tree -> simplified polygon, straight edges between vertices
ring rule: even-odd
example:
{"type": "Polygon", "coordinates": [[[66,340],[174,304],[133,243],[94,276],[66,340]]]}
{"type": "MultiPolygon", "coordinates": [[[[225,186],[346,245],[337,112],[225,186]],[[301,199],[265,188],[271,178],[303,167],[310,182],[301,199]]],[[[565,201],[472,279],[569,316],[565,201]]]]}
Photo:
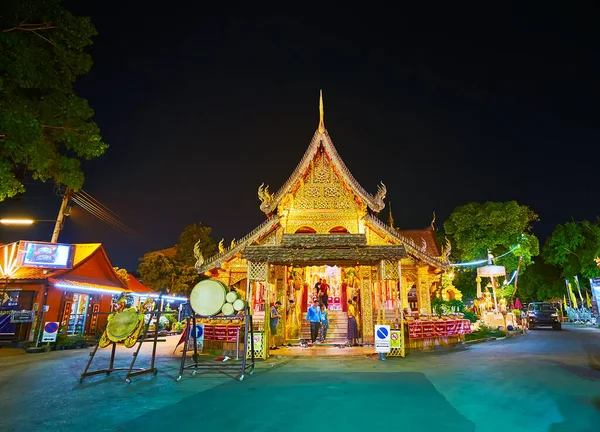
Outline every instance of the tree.
{"type": "Polygon", "coordinates": [[[129,274],[126,269],[121,269],[117,267],[114,267],[114,269],[116,273],[119,278],[125,285],[127,288],[129,285],[129,274]]]}
{"type": "Polygon", "coordinates": [[[196,263],[196,259],[194,255],[194,247],[199,241],[199,249],[205,258],[210,256],[216,252],[216,245],[211,236],[212,228],[204,226],[200,223],[191,224],[185,227],[179,238],[179,243],[175,246],[176,250],[175,259],[180,264],[193,267],[196,263]]]}
{"type": "Polygon", "coordinates": [[[586,220],[581,222],[569,222],[562,225],[557,225],[549,239],[547,240],[543,249],[543,256],[547,263],[557,265],[562,271],[562,276],[566,278],[571,278],[577,275],[586,278],[592,278],[600,276],[600,270],[597,266],[594,260],[600,256],[600,225],[586,220]]]}
{"type": "Polygon", "coordinates": [[[63,7],[60,0],[5,0],[0,8],[0,117],[0,201],[25,191],[22,179],[29,175],[36,180],[45,181],[50,180],[78,191],[85,179],[79,164],[82,159],[90,159],[102,155],[108,146],[101,139],[98,126],[90,120],[94,114],[87,101],[76,94],[72,86],[78,76],[88,73],[92,64],[91,56],[85,53],[85,48],[92,44],[92,38],[98,33],[88,17],[75,17],[63,7]]]}
{"type": "Polygon", "coordinates": [[[564,281],[561,277],[561,270],[557,267],[538,260],[529,267],[519,280],[519,297],[527,302],[536,301],[542,301],[557,297],[562,298],[565,293],[565,285],[564,281]]]}
{"type": "Polygon", "coordinates": [[[176,252],[174,258],[169,257],[159,252],[151,253],[144,256],[138,270],[144,282],[151,287],[159,290],[167,288],[170,293],[189,294],[192,289],[205,276],[199,275],[195,267],[194,247],[199,241],[199,248],[205,258],[216,252],[216,246],[214,241],[210,236],[212,229],[198,223],[186,226],[179,238],[179,243],[175,246],[176,252]]]}
{"type": "MultiPolygon", "coordinates": [[[[446,234],[452,241],[452,257],[455,261],[464,262],[487,258],[489,249],[494,256],[506,255],[496,260],[495,264],[505,266],[508,273],[518,269],[519,274],[523,273],[526,267],[532,263],[532,257],[539,255],[539,242],[536,236],[531,233],[532,224],[538,220],[538,215],[527,206],[520,205],[515,201],[503,202],[470,203],[456,208],[444,224],[444,230],[446,234]]],[[[455,285],[462,291],[461,280],[466,280],[468,276],[475,276],[474,271],[465,270],[455,285]]],[[[468,290],[473,286],[469,285],[468,290]]]]}
{"type": "Polygon", "coordinates": [[[145,255],[140,264],[138,271],[144,283],[156,291],[167,289],[172,286],[175,275],[175,267],[172,259],[161,253],[157,252],[153,252],[145,255]]]}

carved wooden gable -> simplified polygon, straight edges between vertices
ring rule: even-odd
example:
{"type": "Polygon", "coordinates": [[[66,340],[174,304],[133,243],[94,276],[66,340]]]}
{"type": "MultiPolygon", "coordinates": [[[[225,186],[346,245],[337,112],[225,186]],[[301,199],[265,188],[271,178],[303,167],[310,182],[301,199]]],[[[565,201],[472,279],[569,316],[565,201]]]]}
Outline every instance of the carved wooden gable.
{"type": "Polygon", "coordinates": [[[288,226],[285,232],[290,233],[303,226],[309,227],[320,233],[326,233],[338,226],[345,228],[350,232],[358,233],[358,219],[366,211],[364,205],[359,204],[354,194],[344,183],[340,176],[336,173],[330,160],[325,152],[318,152],[305,175],[299,182],[296,189],[283,199],[279,207],[279,215],[288,214],[288,226]]]}

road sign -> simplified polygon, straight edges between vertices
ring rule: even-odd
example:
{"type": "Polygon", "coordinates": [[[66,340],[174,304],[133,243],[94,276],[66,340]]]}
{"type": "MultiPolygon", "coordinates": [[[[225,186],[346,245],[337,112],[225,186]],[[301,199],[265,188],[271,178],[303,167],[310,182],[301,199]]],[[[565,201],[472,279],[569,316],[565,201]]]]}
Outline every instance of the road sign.
{"type": "Polygon", "coordinates": [[[390,325],[375,325],[375,352],[382,353],[389,353],[391,349],[390,348],[390,325]]]}
{"type": "Polygon", "coordinates": [[[42,342],[55,342],[57,337],[58,332],[59,324],[58,322],[46,322],[44,326],[42,340],[42,342]]]}
{"type": "Polygon", "coordinates": [[[402,347],[402,343],[400,330],[391,330],[390,333],[390,348],[395,349],[393,348],[398,348],[398,349],[402,347]]]}

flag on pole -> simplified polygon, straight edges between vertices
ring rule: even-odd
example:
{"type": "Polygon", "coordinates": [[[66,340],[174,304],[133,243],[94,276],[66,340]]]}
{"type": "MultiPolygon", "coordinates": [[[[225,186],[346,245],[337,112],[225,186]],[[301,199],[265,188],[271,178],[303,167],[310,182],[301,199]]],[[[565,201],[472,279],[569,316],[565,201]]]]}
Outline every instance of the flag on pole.
{"type": "Polygon", "coordinates": [[[187,323],[187,321],[179,341],[178,342],[175,347],[173,353],[174,355],[176,351],[178,347],[178,346],[185,342],[187,335],[188,337],[189,329],[187,323]]]}
{"type": "Polygon", "coordinates": [[[583,297],[581,293],[581,290],[579,281],[577,276],[574,277],[577,285],[578,293],[581,301],[582,307],[584,303],[583,297]]]}
{"type": "Polygon", "coordinates": [[[566,308],[567,305],[566,296],[563,295],[563,304],[566,308]]]}
{"type": "Polygon", "coordinates": [[[572,301],[572,307],[577,308],[578,308],[578,305],[576,297],[572,289],[571,283],[568,283],[568,287],[571,301],[572,301]]]}
{"type": "Polygon", "coordinates": [[[591,308],[591,301],[587,291],[586,292],[586,302],[587,308],[591,308]]]}

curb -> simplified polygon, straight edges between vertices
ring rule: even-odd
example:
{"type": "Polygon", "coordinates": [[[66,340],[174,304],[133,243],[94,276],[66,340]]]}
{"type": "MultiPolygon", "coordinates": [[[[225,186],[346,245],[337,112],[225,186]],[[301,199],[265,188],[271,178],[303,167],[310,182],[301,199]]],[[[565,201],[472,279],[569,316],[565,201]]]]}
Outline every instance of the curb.
{"type": "Polygon", "coordinates": [[[489,337],[491,338],[476,339],[476,340],[462,342],[464,343],[462,344],[469,345],[484,343],[498,340],[502,340],[506,338],[505,337],[499,338],[493,337],[489,337]]]}

